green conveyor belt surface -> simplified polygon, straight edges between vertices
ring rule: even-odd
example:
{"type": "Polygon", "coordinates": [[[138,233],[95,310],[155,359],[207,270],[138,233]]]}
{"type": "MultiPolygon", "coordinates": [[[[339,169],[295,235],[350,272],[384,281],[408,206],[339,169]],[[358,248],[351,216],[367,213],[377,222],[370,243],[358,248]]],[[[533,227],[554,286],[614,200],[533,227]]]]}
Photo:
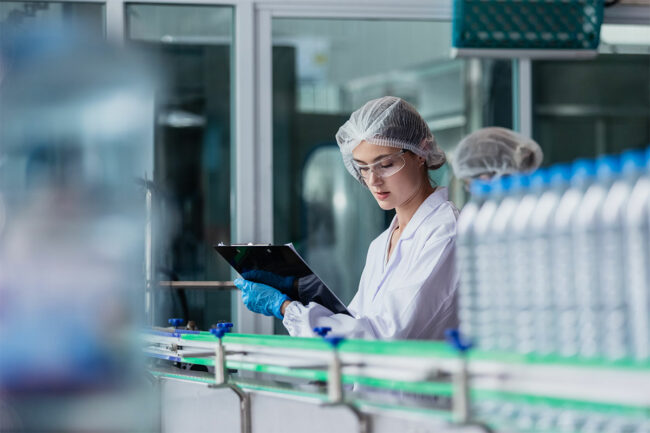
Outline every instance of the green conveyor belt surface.
{"type": "MultiPolygon", "coordinates": [[[[474,350],[469,355],[469,361],[491,361],[511,364],[548,365],[574,367],[619,369],[628,370],[650,370],[650,360],[640,361],[625,359],[620,360],[590,359],[575,357],[564,357],[553,355],[546,356],[531,354],[521,354],[505,352],[474,350]]],[[[453,359],[458,358],[459,354],[443,342],[429,341],[393,341],[359,340],[350,339],[345,341],[338,347],[341,353],[356,353],[370,355],[384,355],[422,358],[420,357],[432,358],[453,359]]],[[[254,346],[306,350],[327,351],[331,350],[330,346],[320,338],[306,338],[271,335],[237,334],[228,334],[223,339],[224,344],[256,345],[254,346]]],[[[211,342],[215,341],[215,337],[206,331],[199,334],[189,334],[181,336],[181,340],[192,341],[211,342]]]]}
{"type": "MultiPolygon", "coordinates": [[[[650,419],[650,408],[624,405],[609,404],[569,399],[565,399],[496,391],[477,390],[473,388],[471,392],[473,401],[494,401],[502,403],[516,403],[577,411],[596,412],[602,414],[635,418],[650,419]]],[[[407,390],[400,383],[380,383],[389,381],[379,381],[373,384],[357,382],[361,385],[374,386],[391,391],[401,391],[433,395],[451,395],[451,389],[447,384],[419,383],[411,383],[407,390]],[[441,392],[436,392],[435,386],[441,386],[441,392]]],[[[235,380],[234,383],[245,388],[265,391],[275,393],[326,400],[326,395],[319,393],[312,393],[303,391],[264,385],[253,385],[249,383],[235,380]]],[[[215,381],[206,373],[199,375],[190,375],[179,373],[155,371],[151,372],[156,376],[192,381],[199,383],[211,384],[215,381]]],[[[395,405],[384,405],[374,402],[363,401],[359,404],[398,410],[422,411],[427,413],[434,412],[446,419],[450,419],[450,414],[439,410],[416,408],[411,408],[395,405]]],[[[355,383],[353,376],[348,376],[349,383],[355,383]]],[[[323,376],[321,381],[327,377],[324,371],[323,376]]],[[[229,368],[235,367],[228,364],[229,368]]]]}
{"type": "MultiPolygon", "coordinates": [[[[414,382],[390,380],[360,376],[343,374],[343,383],[352,384],[358,384],[366,386],[406,392],[430,395],[438,395],[449,396],[452,392],[452,385],[448,383],[426,382],[414,382]]],[[[327,381],[327,371],[315,369],[293,369],[289,367],[236,361],[227,361],[226,366],[230,369],[244,370],[315,381],[327,381]]],[[[210,366],[214,365],[213,359],[199,358],[182,358],[182,362],[210,366]]]]}
{"type": "MultiPolygon", "coordinates": [[[[527,366],[547,366],[616,371],[650,373],[650,362],[641,363],[628,360],[613,361],[594,359],[566,358],[555,356],[543,356],[473,350],[468,359],[470,366],[475,362],[485,362],[527,366]]],[[[510,402],[586,411],[596,411],[602,413],[614,413],[619,415],[650,418],[650,408],[637,406],[613,404],[526,394],[514,392],[471,389],[473,401],[489,401],[510,402]]],[[[342,353],[437,359],[457,359],[460,355],[444,343],[427,341],[375,341],[350,339],[343,342],[338,349],[342,353]]],[[[331,347],[320,338],[300,338],[285,336],[275,336],[243,334],[228,334],[222,339],[225,345],[238,345],[317,351],[331,351],[331,347]]],[[[444,382],[415,382],[392,380],[353,375],[343,375],[343,383],[356,384],[386,390],[429,395],[452,396],[452,385],[444,382]]],[[[232,360],[227,362],[227,367],[231,369],[251,371],[273,375],[296,378],[312,381],[327,381],[327,371],[323,369],[298,368],[232,360]]],[[[199,334],[183,334],[180,339],[189,343],[193,341],[214,342],[215,338],[211,333],[203,332],[199,334]]],[[[196,357],[183,358],[183,362],[210,366],[214,363],[213,359],[196,357]]]]}

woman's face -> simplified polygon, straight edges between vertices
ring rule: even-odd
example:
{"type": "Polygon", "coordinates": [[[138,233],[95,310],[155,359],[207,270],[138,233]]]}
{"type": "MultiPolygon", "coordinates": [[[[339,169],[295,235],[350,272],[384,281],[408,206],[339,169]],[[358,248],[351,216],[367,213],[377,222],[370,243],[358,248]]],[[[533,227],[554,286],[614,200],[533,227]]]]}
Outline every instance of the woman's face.
{"type": "MultiPolygon", "coordinates": [[[[375,174],[375,170],[366,170],[366,184],[382,209],[389,210],[401,206],[415,195],[424,180],[423,159],[410,152],[405,152],[401,154],[406,164],[394,174],[383,178],[375,174]]],[[[371,164],[391,155],[399,153],[400,149],[372,144],[364,140],[351,152],[356,163],[364,165],[371,164]]]]}

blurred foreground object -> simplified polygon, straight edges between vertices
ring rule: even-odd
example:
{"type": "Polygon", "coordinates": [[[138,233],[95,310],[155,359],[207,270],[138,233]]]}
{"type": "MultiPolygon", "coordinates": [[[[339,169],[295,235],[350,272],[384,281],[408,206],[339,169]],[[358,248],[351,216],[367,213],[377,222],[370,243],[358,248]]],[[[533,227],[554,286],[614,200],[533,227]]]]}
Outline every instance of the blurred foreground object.
{"type": "Polygon", "coordinates": [[[55,28],[42,25],[35,27],[6,25],[0,43],[0,342],[0,431],[152,431],[156,417],[146,396],[152,386],[141,380],[139,357],[132,333],[141,322],[144,294],[145,196],[134,180],[152,172],[153,82],[145,66],[71,25],[55,28]]]}

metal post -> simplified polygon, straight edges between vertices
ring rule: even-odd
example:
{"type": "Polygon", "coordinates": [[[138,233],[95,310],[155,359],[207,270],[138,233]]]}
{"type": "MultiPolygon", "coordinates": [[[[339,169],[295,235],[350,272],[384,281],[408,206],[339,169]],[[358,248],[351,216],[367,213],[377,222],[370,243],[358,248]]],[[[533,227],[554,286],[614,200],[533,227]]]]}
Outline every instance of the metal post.
{"type": "Polygon", "coordinates": [[[332,358],[329,364],[328,371],[328,398],[330,403],[339,403],[343,402],[342,375],[342,367],[340,359],[336,350],[332,351],[332,358]]]}
{"type": "Polygon", "coordinates": [[[467,360],[466,356],[461,355],[460,364],[458,372],[453,375],[454,388],[453,399],[453,417],[455,422],[461,424],[468,424],[470,421],[470,402],[467,360]]]}
{"type": "Polygon", "coordinates": [[[215,371],[215,385],[224,385],[226,382],[226,375],[225,356],[223,344],[221,339],[219,337],[215,353],[215,361],[214,365],[215,371]]]}
{"type": "Polygon", "coordinates": [[[145,284],[145,315],[146,323],[151,327],[155,326],[155,285],[155,275],[154,271],[155,267],[153,240],[153,187],[152,182],[148,180],[146,172],[144,179],[145,195],[145,284]]]}

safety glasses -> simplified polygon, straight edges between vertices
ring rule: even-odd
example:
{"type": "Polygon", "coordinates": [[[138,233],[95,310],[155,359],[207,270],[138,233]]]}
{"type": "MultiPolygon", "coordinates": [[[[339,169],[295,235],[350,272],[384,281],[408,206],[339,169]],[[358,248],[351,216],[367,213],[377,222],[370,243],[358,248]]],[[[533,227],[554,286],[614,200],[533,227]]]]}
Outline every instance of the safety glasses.
{"type": "Polygon", "coordinates": [[[368,180],[371,172],[375,174],[375,176],[383,179],[392,176],[402,169],[407,164],[403,156],[406,150],[404,150],[388,155],[373,163],[365,165],[354,162],[354,165],[360,175],[364,180],[368,180]]]}

